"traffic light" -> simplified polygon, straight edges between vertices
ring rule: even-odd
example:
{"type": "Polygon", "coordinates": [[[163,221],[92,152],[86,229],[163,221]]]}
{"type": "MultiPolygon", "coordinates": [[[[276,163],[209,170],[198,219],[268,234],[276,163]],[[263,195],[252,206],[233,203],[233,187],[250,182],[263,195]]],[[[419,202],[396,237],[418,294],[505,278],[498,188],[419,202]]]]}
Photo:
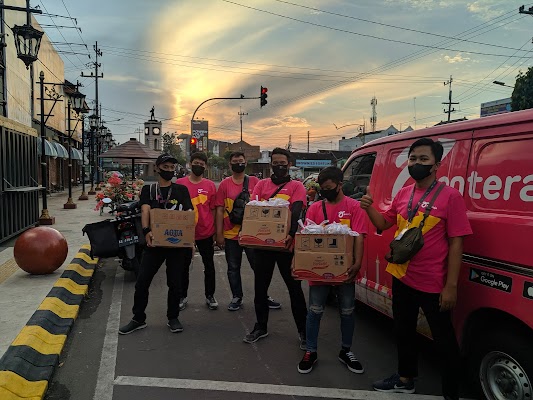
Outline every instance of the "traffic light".
{"type": "Polygon", "coordinates": [[[191,137],[190,142],[190,153],[191,155],[196,152],[197,152],[197,142],[198,142],[197,138],[191,137]]]}
{"type": "Polygon", "coordinates": [[[268,97],[267,92],[268,92],[268,88],[261,86],[260,97],[260,106],[261,108],[267,104],[268,103],[266,99],[268,97]]]}

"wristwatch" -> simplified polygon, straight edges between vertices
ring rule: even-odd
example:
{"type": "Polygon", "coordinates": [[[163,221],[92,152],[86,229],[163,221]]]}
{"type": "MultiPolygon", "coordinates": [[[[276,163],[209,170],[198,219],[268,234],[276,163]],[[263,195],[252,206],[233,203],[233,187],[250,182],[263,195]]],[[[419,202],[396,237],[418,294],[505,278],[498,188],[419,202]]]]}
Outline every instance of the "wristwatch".
{"type": "Polygon", "coordinates": [[[141,230],[143,231],[143,235],[145,236],[149,233],[151,232],[151,228],[149,227],[145,227],[141,230]]]}

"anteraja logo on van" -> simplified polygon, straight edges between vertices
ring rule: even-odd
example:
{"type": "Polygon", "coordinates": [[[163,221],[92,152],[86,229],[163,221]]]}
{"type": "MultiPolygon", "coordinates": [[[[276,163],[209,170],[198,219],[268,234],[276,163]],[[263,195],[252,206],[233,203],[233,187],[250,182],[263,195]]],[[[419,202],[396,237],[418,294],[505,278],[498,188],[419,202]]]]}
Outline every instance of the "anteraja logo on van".
{"type": "MultiPolygon", "coordinates": [[[[458,175],[454,176],[440,176],[439,181],[443,182],[449,186],[454,188],[464,195],[465,193],[473,200],[482,200],[494,201],[496,200],[511,201],[517,197],[523,202],[533,202],[533,174],[525,175],[522,170],[517,170],[513,175],[504,175],[488,174],[486,175],[479,171],[473,170],[466,177],[458,175]]],[[[408,159],[409,147],[406,147],[396,158],[395,165],[399,168],[403,167],[393,185],[391,195],[394,198],[400,189],[403,188],[410,177],[408,170],[408,159]]],[[[456,141],[452,139],[440,138],[439,142],[443,145],[444,151],[442,160],[444,161],[456,145],[456,141]]],[[[488,172],[487,168],[483,168],[483,172],[488,172]]]]}

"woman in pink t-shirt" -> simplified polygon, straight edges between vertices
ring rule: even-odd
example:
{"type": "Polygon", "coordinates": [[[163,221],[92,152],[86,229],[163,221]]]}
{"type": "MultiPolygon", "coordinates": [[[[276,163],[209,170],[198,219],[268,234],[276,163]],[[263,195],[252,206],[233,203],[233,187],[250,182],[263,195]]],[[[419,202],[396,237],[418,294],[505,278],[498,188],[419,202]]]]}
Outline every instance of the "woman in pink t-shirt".
{"type": "MultiPolygon", "coordinates": [[[[416,330],[419,307],[423,310],[439,352],[439,359],[442,364],[442,390],[445,398],[451,400],[459,400],[460,362],[459,348],[451,320],[451,311],[457,302],[457,285],[462,259],[463,237],[472,233],[467,217],[465,203],[460,193],[454,188],[444,187],[436,199],[425,222],[423,230],[424,247],[406,263],[401,265],[389,263],[387,271],[393,275],[392,293],[396,340],[398,349],[398,371],[390,377],[374,383],[374,390],[385,392],[415,393],[414,379],[418,374],[417,365],[416,330]]],[[[400,190],[393,201],[389,210],[382,214],[372,206],[373,200],[369,193],[361,198],[361,207],[366,210],[376,228],[383,231],[397,225],[396,238],[410,227],[419,226],[427,207],[442,183],[437,182],[436,174],[443,154],[443,145],[428,138],[422,138],[412,144],[409,151],[408,171],[416,183],[400,190]]]]}

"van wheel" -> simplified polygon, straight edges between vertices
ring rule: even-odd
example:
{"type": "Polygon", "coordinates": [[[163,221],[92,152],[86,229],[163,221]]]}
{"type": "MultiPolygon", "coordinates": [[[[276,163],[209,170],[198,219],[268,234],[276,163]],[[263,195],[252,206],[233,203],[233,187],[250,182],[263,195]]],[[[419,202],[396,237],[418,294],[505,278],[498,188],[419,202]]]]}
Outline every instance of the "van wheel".
{"type": "Polygon", "coordinates": [[[477,378],[478,385],[487,400],[533,400],[533,361],[531,357],[531,345],[526,338],[526,334],[521,336],[519,331],[511,334],[500,331],[496,331],[487,334],[474,348],[470,365],[472,377],[477,378]]]}

